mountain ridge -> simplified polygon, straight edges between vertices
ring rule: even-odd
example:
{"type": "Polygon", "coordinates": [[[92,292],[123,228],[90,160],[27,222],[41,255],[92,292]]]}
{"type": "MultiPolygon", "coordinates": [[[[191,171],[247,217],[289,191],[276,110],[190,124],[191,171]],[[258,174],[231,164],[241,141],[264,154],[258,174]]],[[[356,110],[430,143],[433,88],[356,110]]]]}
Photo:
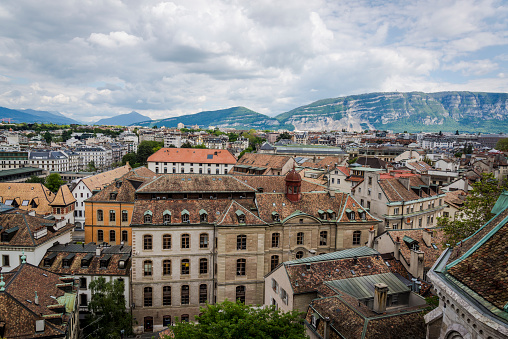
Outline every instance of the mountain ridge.
{"type": "Polygon", "coordinates": [[[147,121],[151,121],[150,117],[141,114],[135,111],[131,111],[133,112],[118,115],[108,118],[101,119],[93,124],[98,125],[105,125],[122,126],[126,126],[135,124],[141,122],[147,121]]]}

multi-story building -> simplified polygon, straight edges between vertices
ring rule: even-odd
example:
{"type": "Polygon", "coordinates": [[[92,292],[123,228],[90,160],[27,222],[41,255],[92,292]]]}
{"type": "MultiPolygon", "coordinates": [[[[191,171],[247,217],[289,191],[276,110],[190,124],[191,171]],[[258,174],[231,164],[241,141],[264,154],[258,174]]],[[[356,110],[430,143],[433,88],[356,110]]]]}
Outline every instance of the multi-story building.
{"type": "Polygon", "coordinates": [[[248,304],[259,304],[263,303],[264,276],[282,262],[335,251],[339,249],[358,247],[367,242],[369,229],[375,229],[379,221],[368,213],[348,194],[319,191],[302,192],[302,178],[293,170],[285,177],[273,177],[283,181],[285,185],[269,185],[277,192],[254,188],[238,177],[230,176],[178,174],[160,176],[143,184],[137,189],[131,225],[132,231],[133,260],[132,281],[135,308],[133,314],[138,324],[136,332],[161,329],[177,320],[193,320],[206,301],[212,303],[238,299],[248,304]]]}
{"type": "Polygon", "coordinates": [[[406,170],[394,170],[388,173],[378,170],[376,171],[365,171],[364,178],[358,185],[353,188],[351,193],[360,203],[365,208],[369,210],[374,215],[384,220],[382,231],[386,229],[420,228],[429,227],[434,227],[437,221],[445,207],[444,200],[444,194],[439,190],[438,185],[430,183],[430,176],[424,175],[418,175],[406,170]]]}
{"type": "Polygon", "coordinates": [[[93,162],[96,168],[103,169],[110,167],[113,161],[112,155],[112,151],[108,150],[101,146],[93,147],[88,146],[84,147],[80,147],[76,148],[75,152],[79,154],[81,160],[80,169],[82,170],[86,169],[89,164],[93,162]]]}
{"type": "Polygon", "coordinates": [[[164,136],[164,147],[168,148],[169,147],[172,145],[177,148],[180,148],[182,144],[182,138],[181,134],[167,134],[165,135],[164,136]]]}
{"type": "Polygon", "coordinates": [[[235,165],[236,159],[229,151],[223,150],[198,149],[188,148],[162,148],[148,158],[148,168],[155,173],[188,173],[211,174],[227,174],[231,168],[235,165]]]}
{"type": "Polygon", "coordinates": [[[0,169],[12,169],[26,167],[28,164],[28,152],[18,151],[0,151],[0,169]]]}
{"type": "Polygon", "coordinates": [[[66,153],[59,151],[41,150],[29,152],[28,160],[28,164],[33,167],[38,167],[51,172],[70,171],[69,161],[69,157],[66,153]]]}
{"type": "Polygon", "coordinates": [[[249,153],[245,153],[234,165],[230,172],[232,174],[239,174],[243,175],[247,174],[256,175],[284,175],[290,171],[295,166],[295,162],[293,158],[289,156],[283,156],[268,154],[249,153]]]}

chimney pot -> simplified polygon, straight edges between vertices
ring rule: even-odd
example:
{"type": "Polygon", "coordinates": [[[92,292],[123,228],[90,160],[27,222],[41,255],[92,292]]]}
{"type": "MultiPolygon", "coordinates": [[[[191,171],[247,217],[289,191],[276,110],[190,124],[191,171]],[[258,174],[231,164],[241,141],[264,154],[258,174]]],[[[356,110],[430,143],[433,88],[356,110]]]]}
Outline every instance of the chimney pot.
{"type": "Polygon", "coordinates": [[[374,285],[375,289],[374,294],[374,307],[373,311],[377,313],[382,313],[386,311],[387,295],[388,291],[388,287],[386,284],[382,283],[378,283],[374,285]]]}

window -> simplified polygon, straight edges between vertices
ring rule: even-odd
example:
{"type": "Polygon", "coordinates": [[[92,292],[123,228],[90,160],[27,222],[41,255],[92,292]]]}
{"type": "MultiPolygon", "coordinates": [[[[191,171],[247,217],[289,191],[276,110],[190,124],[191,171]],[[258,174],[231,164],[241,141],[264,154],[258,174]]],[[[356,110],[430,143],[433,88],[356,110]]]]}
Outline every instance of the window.
{"type": "Polygon", "coordinates": [[[152,236],[150,235],[144,235],[143,239],[144,249],[145,250],[152,250],[153,245],[152,240],[152,236]]]}
{"type": "MultiPolygon", "coordinates": [[[[181,290],[181,304],[184,305],[189,304],[190,299],[189,290],[189,286],[187,285],[182,285],[181,290]]],[[[183,318],[182,316],[182,320],[183,322],[183,318]]]]}
{"type": "Polygon", "coordinates": [[[181,239],[181,247],[182,249],[186,249],[190,248],[190,235],[188,234],[182,234],[181,239]]]}
{"type": "Polygon", "coordinates": [[[238,300],[243,303],[245,303],[245,286],[237,286],[236,289],[236,300],[238,300]]]}
{"type": "Polygon", "coordinates": [[[368,188],[368,194],[370,197],[371,194],[371,190],[372,192],[371,188],[368,188]]]}
{"type": "Polygon", "coordinates": [[[382,194],[380,193],[378,193],[378,199],[381,200],[382,196],[382,194]]]}
{"type": "Polygon", "coordinates": [[[97,240],[99,243],[104,242],[104,234],[102,230],[98,230],[97,233],[97,240]]]}
{"type": "Polygon", "coordinates": [[[182,222],[189,222],[189,215],[188,213],[184,213],[183,215],[182,213],[182,222]]]}
{"type": "Polygon", "coordinates": [[[171,235],[167,234],[163,235],[163,249],[171,249],[171,235]]]}
{"type": "Polygon", "coordinates": [[[171,316],[169,315],[164,315],[163,318],[163,327],[166,327],[171,326],[171,316]]]}
{"type": "Polygon", "coordinates": [[[272,247],[277,248],[279,247],[279,243],[280,235],[279,233],[273,233],[272,236],[272,247]]]}
{"type": "Polygon", "coordinates": [[[169,286],[163,286],[163,293],[162,297],[163,301],[162,300],[163,306],[167,306],[171,305],[171,287],[169,286]]]}
{"type": "Polygon", "coordinates": [[[152,222],[152,214],[150,213],[152,212],[149,211],[145,212],[144,217],[144,223],[147,224],[151,224],[152,222]],[[151,212],[149,213],[147,212],[151,212]]]}
{"type": "Polygon", "coordinates": [[[237,276],[245,276],[246,272],[246,259],[238,259],[237,262],[237,276]]]}
{"type": "Polygon", "coordinates": [[[300,259],[303,258],[304,254],[304,252],[302,251],[297,251],[295,255],[296,259],[300,259]]]}
{"type": "Polygon", "coordinates": [[[87,294],[83,293],[84,294],[80,294],[80,306],[87,306],[87,294]]]}
{"type": "Polygon", "coordinates": [[[369,210],[371,206],[371,202],[369,200],[367,203],[367,207],[369,210]]]}
{"type": "Polygon", "coordinates": [[[205,284],[201,284],[199,288],[199,303],[206,303],[207,299],[207,285],[205,284]]]}
{"type": "Polygon", "coordinates": [[[368,177],[368,184],[371,185],[372,185],[372,177],[368,177]]]}
{"type": "Polygon", "coordinates": [[[363,206],[364,206],[364,199],[361,199],[360,201],[360,205],[363,206]]]}
{"type": "Polygon", "coordinates": [[[128,242],[128,231],[124,230],[122,232],[122,241],[124,242],[128,242]]]}
{"type": "Polygon", "coordinates": [[[208,215],[205,211],[201,211],[203,212],[200,212],[200,222],[207,222],[208,220],[208,215]]]}
{"type": "Polygon", "coordinates": [[[284,290],[286,289],[281,288],[281,291],[280,296],[283,302],[283,303],[287,305],[288,303],[288,296],[286,291],[284,290]]]}
{"type": "Polygon", "coordinates": [[[398,215],[399,213],[399,208],[397,207],[398,208],[394,208],[394,215],[398,215]]]}
{"type": "Polygon", "coordinates": [[[327,231],[321,231],[320,234],[320,246],[326,246],[327,244],[327,231]]]}
{"type": "Polygon", "coordinates": [[[125,210],[123,210],[121,214],[122,216],[122,222],[128,222],[128,212],[125,210]]]}
{"type": "Polygon", "coordinates": [[[87,279],[86,277],[82,277],[79,279],[80,283],[79,288],[82,289],[87,289],[87,279]]]}
{"type": "Polygon", "coordinates": [[[304,232],[298,232],[297,235],[297,245],[303,245],[304,241],[304,232]]]}
{"type": "Polygon", "coordinates": [[[205,258],[201,258],[200,261],[200,274],[207,274],[208,272],[208,260],[205,258]]]}
{"type": "Polygon", "coordinates": [[[200,248],[208,248],[208,234],[204,233],[200,234],[200,248]]]}
{"type": "Polygon", "coordinates": [[[246,235],[238,235],[237,238],[237,250],[246,250],[246,235]]]}
{"type": "Polygon", "coordinates": [[[110,210],[109,215],[109,221],[112,222],[116,221],[116,214],[114,210],[110,210]]]}
{"type": "Polygon", "coordinates": [[[272,255],[271,258],[271,270],[273,270],[278,266],[279,262],[279,256],[277,255],[272,255]]]}
{"type": "Polygon", "coordinates": [[[422,227],[422,218],[419,218],[419,219],[418,223],[420,228],[422,227]]]}
{"type": "Polygon", "coordinates": [[[144,306],[147,307],[151,307],[152,305],[152,288],[150,287],[145,287],[144,290],[144,306]]]}
{"type": "Polygon", "coordinates": [[[152,262],[153,261],[148,260],[144,261],[144,276],[152,276],[152,262]]]}
{"type": "Polygon", "coordinates": [[[109,240],[111,243],[116,242],[116,232],[114,230],[110,230],[109,239],[109,240]]]}
{"type": "Polygon", "coordinates": [[[361,231],[354,231],[353,234],[353,245],[360,245],[361,235],[361,231]]]}
{"type": "Polygon", "coordinates": [[[279,286],[277,281],[276,280],[272,278],[272,288],[274,292],[278,293],[279,286]]]}
{"type": "Polygon", "coordinates": [[[169,212],[165,212],[165,214],[163,216],[163,222],[164,224],[168,224],[171,223],[171,214],[169,212]]]}
{"type": "Polygon", "coordinates": [[[181,262],[181,273],[182,275],[186,275],[189,274],[190,270],[190,263],[189,259],[182,259],[181,262]]]}
{"type": "Polygon", "coordinates": [[[103,211],[101,210],[97,210],[97,221],[103,221],[103,211]]]}
{"type": "Polygon", "coordinates": [[[171,260],[163,260],[163,275],[171,275],[171,260]]]}
{"type": "Polygon", "coordinates": [[[181,322],[187,322],[188,324],[189,320],[189,315],[187,314],[182,314],[181,318],[181,322]]]}

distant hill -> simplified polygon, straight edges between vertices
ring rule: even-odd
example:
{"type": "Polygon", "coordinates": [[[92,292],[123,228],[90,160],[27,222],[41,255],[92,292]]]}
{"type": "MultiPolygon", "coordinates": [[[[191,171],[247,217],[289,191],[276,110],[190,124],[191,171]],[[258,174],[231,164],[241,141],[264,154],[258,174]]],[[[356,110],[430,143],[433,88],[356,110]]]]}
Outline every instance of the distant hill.
{"type": "Polygon", "coordinates": [[[148,122],[152,120],[148,117],[138,113],[134,111],[127,114],[123,114],[119,115],[109,118],[102,119],[94,123],[96,125],[106,125],[121,126],[125,126],[137,124],[140,122],[148,122]]]}
{"type": "Polygon", "coordinates": [[[16,110],[3,107],[0,107],[0,118],[11,118],[11,122],[16,123],[51,123],[63,125],[72,124],[81,124],[81,122],[67,117],[57,112],[52,112],[32,110],[33,109],[16,110]]]}
{"type": "Polygon", "coordinates": [[[442,92],[434,93],[412,92],[405,93],[390,92],[388,93],[372,93],[319,100],[315,102],[272,117],[258,113],[244,107],[237,107],[221,110],[204,112],[142,123],[143,126],[174,127],[180,122],[188,126],[197,125],[205,128],[210,125],[222,127],[265,129],[277,130],[278,129],[319,131],[364,130],[369,129],[417,132],[421,131],[436,132],[453,132],[457,130],[464,132],[499,133],[508,131],[508,93],[456,92],[442,92]]]}

